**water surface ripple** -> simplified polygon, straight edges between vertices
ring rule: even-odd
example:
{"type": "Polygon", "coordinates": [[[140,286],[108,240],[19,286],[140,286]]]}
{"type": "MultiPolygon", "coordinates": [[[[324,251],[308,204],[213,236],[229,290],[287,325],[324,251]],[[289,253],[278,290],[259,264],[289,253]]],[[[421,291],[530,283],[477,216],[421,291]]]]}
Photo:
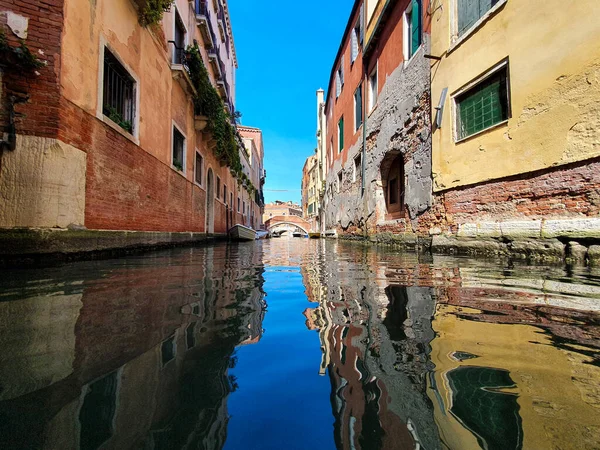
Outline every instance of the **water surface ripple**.
{"type": "Polygon", "coordinates": [[[529,266],[506,262],[418,256],[336,241],[281,238],[267,241],[172,250],[119,259],[73,263],[51,268],[8,270],[0,274],[0,448],[13,449],[446,449],[598,449],[600,432],[600,272],[585,268],[529,266]]]}

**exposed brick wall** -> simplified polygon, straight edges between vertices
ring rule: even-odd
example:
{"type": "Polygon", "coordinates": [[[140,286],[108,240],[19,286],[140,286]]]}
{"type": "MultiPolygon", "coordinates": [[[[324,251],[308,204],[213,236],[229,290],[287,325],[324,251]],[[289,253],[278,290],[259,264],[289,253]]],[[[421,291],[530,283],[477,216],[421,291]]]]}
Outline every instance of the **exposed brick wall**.
{"type": "Polygon", "coordinates": [[[519,217],[542,218],[573,216],[591,216],[600,214],[600,157],[581,163],[572,164],[545,171],[532,173],[470,187],[448,191],[443,195],[447,211],[456,223],[471,222],[477,219],[493,220],[504,219],[514,219],[519,217]]]}
{"type": "MultiPolygon", "coordinates": [[[[7,127],[6,107],[9,95],[14,94],[18,97],[29,96],[28,102],[17,104],[15,109],[17,113],[16,122],[17,134],[32,134],[45,137],[56,137],[59,125],[60,82],[59,77],[60,71],[61,35],[63,27],[63,8],[64,0],[1,0],[0,13],[8,11],[27,17],[29,21],[27,38],[24,42],[32,52],[48,65],[37,70],[37,74],[33,71],[14,70],[9,67],[5,72],[2,79],[4,85],[0,118],[2,128],[7,127]],[[37,53],[42,50],[43,54],[37,53]]],[[[19,40],[6,25],[6,17],[3,13],[0,20],[10,46],[19,47],[19,40]]]]}
{"type": "Polygon", "coordinates": [[[412,232],[427,235],[430,229],[436,227],[443,231],[456,232],[460,224],[480,221],[523,220],[548,218],[587,217],[600,215],[600,158],[551,169],[488,182],[473,186],[449,190],[434,196],[434,205],[420,217],[418,225],[414,230],[408,221],[389,222],[377,226],[377,232],[390,232],[395,233],[412,232]]]}

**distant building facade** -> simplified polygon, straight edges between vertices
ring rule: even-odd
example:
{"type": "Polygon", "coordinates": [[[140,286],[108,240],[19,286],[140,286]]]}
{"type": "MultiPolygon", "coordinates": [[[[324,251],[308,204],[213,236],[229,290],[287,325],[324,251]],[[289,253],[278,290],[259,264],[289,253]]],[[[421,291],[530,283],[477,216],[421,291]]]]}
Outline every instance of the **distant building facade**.
{"type": "Polygon", "coordinates": [[[251,184],[251,189],[242,191],[243,208],[247,206],[245,213],[245,224],[255,229],[263,229],[264,197],[263,189],[266,178],[266,172],[264,168],[264,151],[262,133],[260,129],[239,125],[238,129],[244,143],[244,147],[245,151],[241,155],[242,164],[244,168],[244,172],[248,177],[251,184]]]}
{"type": "Polygon", "coordinates": [[[276,201],[266,204],[264,208],[263,223],[266,223],[270,218],[278,216],[291,216],[303,217],[302,206],[289,201],[288,202],[276,200],[276,201]]]}
{"type": "Polygon", "coordinates": [[[0,125],[8,137],[2,144],[0,175],[0,227],[66,228],[71,225],[110,230],[185,231],[224,233],[233,224],[261,217],[254,204],[247,215],[232,200],[253,195],[239,181],[240,174],[233,154],[224,155],[211,130],[211,123],[196,106],[198,73],[191,70],[194,54],[198,54],[210,82],[221,99],[237,147],[244,148],[234,122],[237,60],[227,2],[176,0],[168,11],[157,10],[159,20],[154,24],[143,14],[157,5],[144,0],[92,2],[77,0],[62,0],[44,3],[43,13],[35,0],[0,6],[0,27],[9,49],[2,53],[0,64],[1,91],[0,125]],[[20,39],[42,64],[30,70],[21,70],[10,57],[20,45],[20,39]]]}
{"type": "Polygon", "coordinates": [[[305,162],[303,169],[302,183],[301,187],[302,193],[302,204],[303,218],[310,223],[311,231],[319,231],[318,209],[319,205],[319,173],[318,175],[319,165],[317,155],[311,155],[305,162]]]}

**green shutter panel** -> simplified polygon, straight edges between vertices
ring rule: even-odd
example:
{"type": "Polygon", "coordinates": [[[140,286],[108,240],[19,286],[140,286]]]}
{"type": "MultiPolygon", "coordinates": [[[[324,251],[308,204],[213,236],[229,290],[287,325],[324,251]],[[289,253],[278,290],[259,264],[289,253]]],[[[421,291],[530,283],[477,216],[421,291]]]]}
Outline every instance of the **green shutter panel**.
{"type": "MultiPolygon", "coordinates": [[[[458,0],[458,35],[460,36],[472,26],[481,17],[480,13],[481,7],[481,0],[458,0]]],[[[484,1],[490,2],[490,0],[482,0],[484,1]]]]}
{"type": "Polygon", "coordinates": [[[411,55],[415,53],[421,44],[421,18],[422,14],[421,7],[421,0],[412,0],[412,30],[411,43],[412,41],[411,55]]]}

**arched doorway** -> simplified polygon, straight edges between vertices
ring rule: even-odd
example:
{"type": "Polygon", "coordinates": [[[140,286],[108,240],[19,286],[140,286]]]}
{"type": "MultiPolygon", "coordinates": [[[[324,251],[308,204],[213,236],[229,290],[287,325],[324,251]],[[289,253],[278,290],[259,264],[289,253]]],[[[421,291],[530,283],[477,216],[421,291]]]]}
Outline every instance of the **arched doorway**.
{"type": "Polygon", "coordinates": [[[206,229],[205,227],[207,233],[214,233],[214,199],[215,195],[214,190],[214,178],[213,171],[209,167],[207,177],[206,203],[206,229]]]}
{"type": "Polygon", "coordinates": [[[382,164],[381,171],[386,209],[386,217],[388,220],[402,218],[404,213],[404,194],[405,190],[404,167],[404,161],[402,153],[397,155],[386,158],[382,164]]]}

